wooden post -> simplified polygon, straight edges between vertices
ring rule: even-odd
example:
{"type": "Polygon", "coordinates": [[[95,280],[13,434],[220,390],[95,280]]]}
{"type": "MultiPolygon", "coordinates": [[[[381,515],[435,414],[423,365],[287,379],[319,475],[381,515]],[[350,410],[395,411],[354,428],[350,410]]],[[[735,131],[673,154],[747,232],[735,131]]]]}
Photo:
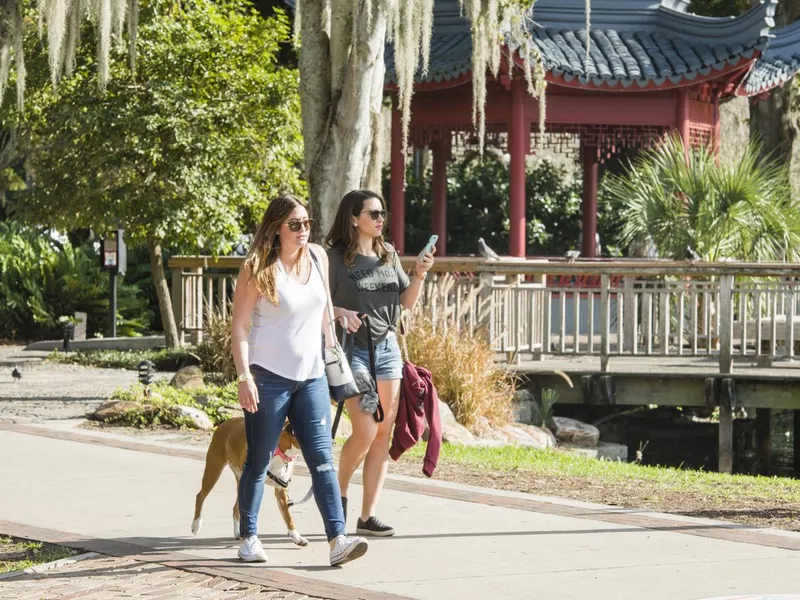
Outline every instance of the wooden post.
{"type": "Polygon", "coordinates": [[[623,332],[624,338],[622,341],[623,345],[623,351],[634,353],[634,349],[637,339],[637,326],[636,303],[635,293],[634,289],[635,277],[631,276],[625,276],[623,280],[624,284],[623,305],[624,316],[623,332]]]}
{"type": "Polygon", "coordinates": [[[800,410],[793,410],[793,464],[795,476],[800,475],[800,410]]]}
{"type": "MultiPolygon", "coordinates": [[[[723,375],[732,373],[733,282],[735,278],[731,275],[720,275],[719,310],[720,340],[719,371],[723,375]]],[[[726,396],[728,390],[724,384],[720,393],[718,442],[719,454],[719,471],[723,473],[732,473],[733,467],[733,413],[730,400],[726,396]]],[[[725,379],[717,382],[724,383],[725,379]]]]}
{"type": "Polygon", "coordinates": [[[439,236],[437,244],[437,256],[446,256],[447,214],[447,165],[449,149],[445,140],[436,140],[431,145],[433,158],[432,165],[432,186],[433,204],[432,227],[433,233],[439,236]]]}
{"type": "Polygon", "coordinates": [[[756,454],[758,466],[758,473],[763,474],[768,473],[771,462],[771,409],[767,408],[756,408],[755,428],[756,440],[756,454]]]}
{"type": "Polygon", "coordinates": [[[719,451],[718,462],[720,473],[732,473],[733,467],[733,417],[731,408],[722,400],[719,407],[719,443],[718,447],[719,451]]]}
{"type": "Polygon", "coordinates": [[[593,259],[596,255],[597,211],[598,171],[598,162],[597,149],[582,143],[581,148],[584,181],[583,182],[582,215],[582,256],[593,259]]]}
{"type": "Polygon", "coordinates": [[[179,267],[173,267],[171,276],[172,280],[171,286],[172,308],[177,328],[178,338],[183,345],[185,332],[184,328],[185,322],[184,308],[185,310],[184,293],[183,269],[179,267]]]}
{"type": "Polygon", "coordinates": [[[481,290],[479,296],[478,327],[482,330],[481,333],[491,343],[494,339],[494,317],[493,294],[493,273],[490,271],[481,271],[479,276],[480,280],[481,290]]]}
{"type": "Polygon", "coordinates": [[[403,255],[405,251],[405,188],[404,184],[405,170],[405,157],[402,150],[403,144],[403,133],[401,115],[397,101],[397,97],[393,96],[392,100],[391,143],[390,192],[390,234],[395,248],[399,255],[403,255]]]}
{"type": "Polygon", "coordinates": [[[192,279],[193,283],[191,298],[190,316],[193,329],[191,333],[191,343],[198,346],[203,340],[203,274],[204,270],[201,266],[191,271],[197,276],[192,279]]]}
{"type": "Polygon", "coordinates": [[[720,305],[719,309],[720,343],[719,368],[720,374],[728,374],[732,372],[733,302],[733,287],[734,279],[733,275],[720,275],[720,305]]]}
{"type": "Polygon", "coordinates": [[[610,313],[609,309],[610,285],[610,275],[604,272],[601,276],[601,313],[600,317],[601,323],[601,372],[607,372],[610,352],[610,313]]]}
{"type": "Polygon", "coordinates": [[[524,102],[524,81],[515,80],[512,84],[510,115],[508,129],[508,142],[510,157],[510,204],[509,209],[510,221],[509,254],[516,257],[524,257],[526,253],[526,237],[525,159],[529,149],[530,141],[529,124],[525,117],[524,102]]]}

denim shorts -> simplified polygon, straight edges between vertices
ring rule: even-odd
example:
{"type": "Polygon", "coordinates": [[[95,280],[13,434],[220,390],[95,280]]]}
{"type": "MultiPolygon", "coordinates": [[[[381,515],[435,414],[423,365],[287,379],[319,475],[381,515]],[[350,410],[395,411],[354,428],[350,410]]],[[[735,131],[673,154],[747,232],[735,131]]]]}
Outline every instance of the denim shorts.
{"type": "MultiPolygon", "coordinates": [[[[376,376],[377,380],[402,380],[403,363],[396,333],[390,332],[385,339],[375,346],[375,356],[376,376]]],[[[369,349],[354,345],[350,362],[352,372],[361,371],[370,372],[369,349]]]]}

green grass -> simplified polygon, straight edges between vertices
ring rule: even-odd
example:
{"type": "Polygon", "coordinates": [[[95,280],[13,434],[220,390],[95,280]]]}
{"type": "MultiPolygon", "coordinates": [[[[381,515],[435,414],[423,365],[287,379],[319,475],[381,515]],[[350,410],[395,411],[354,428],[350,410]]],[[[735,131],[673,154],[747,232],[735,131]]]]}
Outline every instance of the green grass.
{"type": "Polygon", "coordinates": [[[76,552],[70,548],[34,541],[18,539],[0,535],[0,574],[5,573],[24,570],[36,565],[50,562],[74,555],[76,552]]]}
{"type": "MultiPolygon", "coordinates": [[[[452,463],[499,472],[528,472],[535,475],[564,478],[580,478],[608,484],[630,484],[638,482],[676,491],[694,492],[719,496],[766,499],[777,499],[789,502],[800,502],[800,480],[774,477],[724,474],[667,467],[644,466],[639,464],[596,460],[555,451],[538,450],[519,447],[472,447],[443,444],[439,463],[452,463]]],[[[410,457],[418,459],[424,455],[426,445],[418,444],[407,453],[410,457]]]]}
{"type": "Polygon", "coordinates": [[[132,351],[110,350],[88,350],[65,353],[55,350],[48,356],[48,360],[59,363],[74,364],[93,367],[119,369],[137,369],[139,363],[144,360],[148,360],[154,363],[156,371],[176,371],[184,366],[196,364],[200,361],[191,349],[181,348],[173,349],[143,350],[132,351]]]}

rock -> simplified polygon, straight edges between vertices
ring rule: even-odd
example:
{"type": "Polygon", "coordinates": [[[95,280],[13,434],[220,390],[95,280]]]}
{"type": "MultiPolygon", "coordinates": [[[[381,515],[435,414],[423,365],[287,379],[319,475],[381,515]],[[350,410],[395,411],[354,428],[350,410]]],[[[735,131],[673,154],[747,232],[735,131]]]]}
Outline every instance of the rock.
{"type": "Polygon", "coordinates": [[[505,428],[514,443],[521,446],[532,447],[540,449],[546,449],[555,447],[557,443],[555,436],[549,429],[532,425],[517,424],[505,428]]]}
{"type": "Polygon", "coordinates": [[[219,414],[223,415],[228,419],[244,416],[243,411],[239,405],[228,405],[223,407],[218,410],[219,414]]]}
{"type": "Polygon", "coordinates": [[[558,441],[580,447],[596,447],[599,439],[599,430],[594,426],[566,417],[553,417],[548,425],[555,435],[558,441]]]}
{"type": "Polygon", "coordinates": [[[145,405],[139,402],[118,400],[116,401],[110,401],[103,404],[87,416],[90,420],[94,420],[103,422],[116,419],[128,413],[138,411],[143,409],[145,405]]]}
{"type": "Polygon", "coordinates": [[[203,372],[198,366],[188,366],[181,369],[175,374],[170,383],[175,389],[192,390],[203,389],[205,385],[203,378],[203,372]]]}
{"type": "Polygon", "coordinates": [[[511,405],[513,416],[516,422],[531,425],[539,425],[542,423],[541,410],[539,403],[536,399],[531,391],[526,389],[522,389],[517,391],[511,405]]]}
{"type": "Polygon", "coordinates": [[[493,430],[481,437],[479,444],[492,446],[499,445],[513,445],[534,448],[543,450],[556,447],[556,437],[547,429],[535,426],[522,424],[512,424],[501,428],[493,430]]]}
{"type": "Polygon", "coordinates": [[[207,430],[214,430],[214,424],[206,413],[197,408],[183,405],[173,405],[169,407],[169,411],[177,418],[186,420],[188,425],[196,429],[207,430]]]}
{"type": "Polygon", "coordinates": [[[595,448],[589,448],[576,446],[569,444],[561,444],[558,449],[573,455],[605,460],[628,462],[628,448],[626,445],[604,442],[599,442],[595,448]]]}
{"type": "MultiPolygon", "coordinates": [[[[442,425],[442,437],[443,441],[451,444],[472,445],[475,443],[475,438],[471,432],[457,421],[450,407],[444,401],[439,400],[438,406],[442,425]]],[[[426,427],[423,436],[423,440],[427,441],[429,432],[426,422],[426,427]]]]}

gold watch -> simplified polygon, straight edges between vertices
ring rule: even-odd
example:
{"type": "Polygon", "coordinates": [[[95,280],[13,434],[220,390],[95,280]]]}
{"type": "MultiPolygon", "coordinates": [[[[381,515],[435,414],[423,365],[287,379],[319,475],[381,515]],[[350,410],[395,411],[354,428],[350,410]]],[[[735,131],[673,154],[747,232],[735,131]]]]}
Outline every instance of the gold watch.
{"type": "Polygon", "coordinates": [[[248,371],[237,375],[237,382],[241,383],[249,380],[253,379],[252,374],[248,371]]]}

